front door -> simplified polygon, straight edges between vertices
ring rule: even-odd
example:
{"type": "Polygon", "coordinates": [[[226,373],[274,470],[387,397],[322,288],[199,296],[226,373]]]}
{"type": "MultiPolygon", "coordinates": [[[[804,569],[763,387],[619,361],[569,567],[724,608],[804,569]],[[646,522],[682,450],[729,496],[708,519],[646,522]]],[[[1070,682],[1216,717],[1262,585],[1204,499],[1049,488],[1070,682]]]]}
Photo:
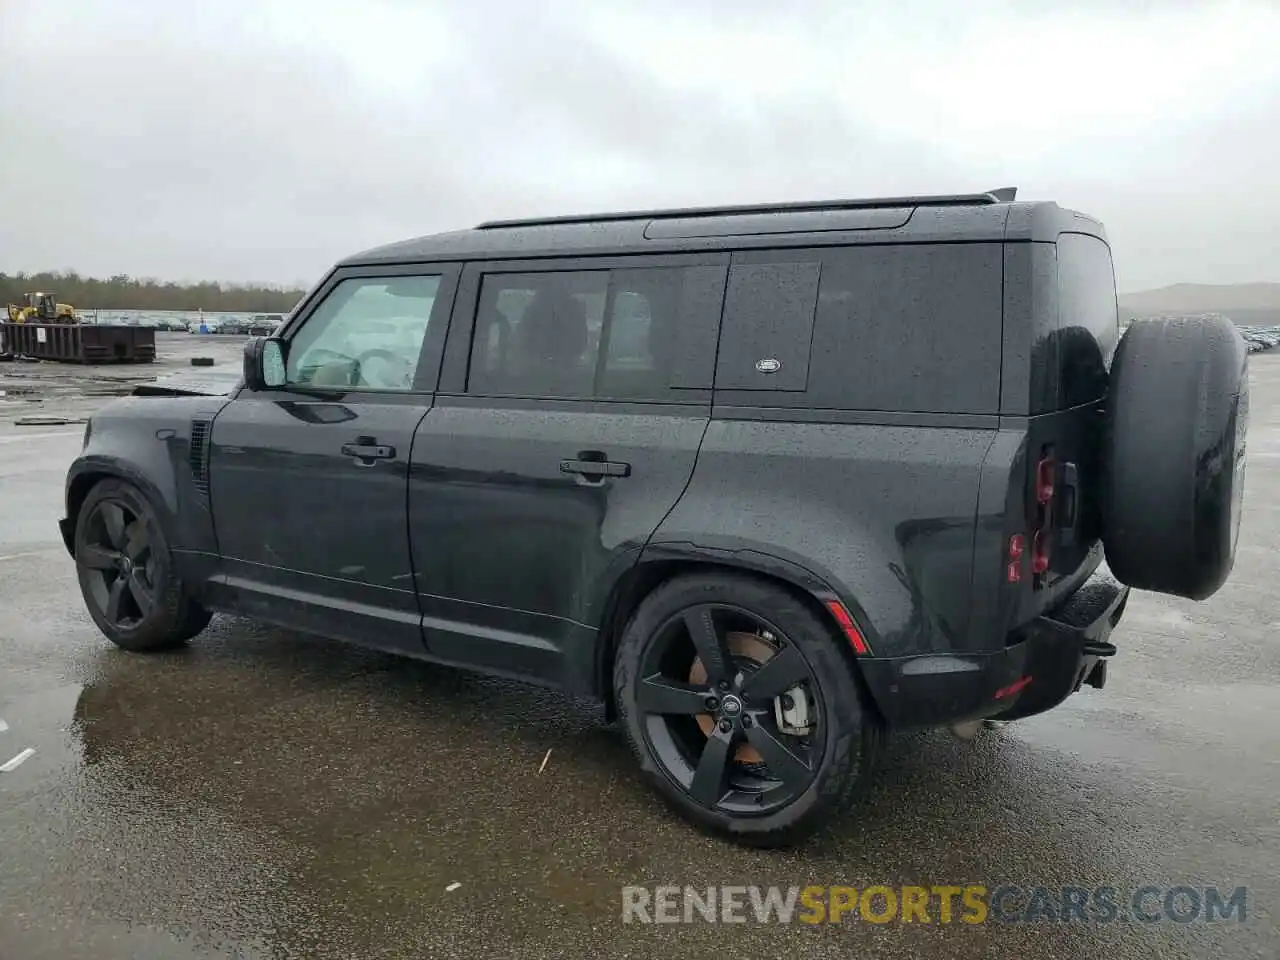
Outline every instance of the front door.
{"type": "Polygon", "coordinates": [[[456,285],[456,269],[401,268],[394,271],[337,271],[285,331],[285,381],[282,387],[256,391],[244,389],[217,415],[212,428],[209,461],[210,495],[223,572],[222,583],[238,610],[260,619],[397,652],[422,652],[420,619],[407,531],[407,475],[415,429],[430,409],[448,315],[456,285]]]}
{"type": "Polygon", "coordinates": [[[464,272],[436,405],[417,428],[409,490],[411,542],[429,652],[443,659],[589,690],[596,637],[609,590],[635,563],[644,545],[686,488],[710,417],[712,378],[728,257],[713,255],[563,262],[475,264],[464,272]]]}

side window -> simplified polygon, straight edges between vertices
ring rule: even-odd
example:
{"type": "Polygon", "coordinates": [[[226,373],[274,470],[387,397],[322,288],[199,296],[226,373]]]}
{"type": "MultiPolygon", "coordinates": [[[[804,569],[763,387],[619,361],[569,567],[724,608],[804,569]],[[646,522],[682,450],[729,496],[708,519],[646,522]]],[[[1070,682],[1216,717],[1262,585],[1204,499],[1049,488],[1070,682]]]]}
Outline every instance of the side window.
{"type": "Polygon", "coordinates": [[[1002,320],[1002,278],[1003,246],[998,243],[869,245],[824,251],[812,351],[809,397],[815,406],[839,409],[939,413],[992,413],[999,409],[1002,320]]]}
{"type": "Polygon", "coordinates": [[[821,264],[814,261],[749,262],[734,262],[729,277],[715,379],[716,390],[804,391],[808,383],[811,346],[821,264]]]}
{"type": "Polygon", "coordinates": [[[1058,263],[1059,342],[1058,347],[1062,407],[1068,408],[1100,398],[1106,394],[1110,364],[1119,339],[1119,326],[1113,265],[1109,247],[1098,238],[1082,234],[1061,234],[1057,243],[1058,263]]]}
{"type": "Polygon", "coordinates": [[[469,392],[482,394],[559,397],[590,397],[609,274],[604,271],[488,274],[482,279],[468,382],[469,392]]]}
{"type": "Polygon", "coordinates": [[[531,273],[492,273],[481,279],[467,387],[472,394],[560,398],[633,399],[671,399],[671,391],[689,387],[708,387],[723,285],[723,268],[695,266],[531,273]],[[706,360],[705,376],[691,367],[706,360]]]}
{"type": "MultiPolygon", "coordinates": [[[[595,395],[603,399],[655,399],[663,396],[671,386],[672,362],[682,334],[681,307],[684,296],[686,270],[679,268],[644,268],[612,271],[608,312],[604,329],[605,341],[595,395]]],[[[694,317],[692,323],[703,322],[694,317]]]]}
{"type": "Polygon", "coordinates": [[[286,383],[306,386],[396,390],[410,390],[414,383],[422,346],[440,283],[440,276],[406,276],[371,278],[351,278],[339,282],[290,340],[286,371],[286,383]]]}
{"type": "Polygon", "coordinates": [[[610,315],[609,334],[606,352],[605,367],[607,372],[652,371],[655,366],[651,336],[653,329],[652,306],[643,294],[630,291],[621,291],[615,297],[610,315]]]}

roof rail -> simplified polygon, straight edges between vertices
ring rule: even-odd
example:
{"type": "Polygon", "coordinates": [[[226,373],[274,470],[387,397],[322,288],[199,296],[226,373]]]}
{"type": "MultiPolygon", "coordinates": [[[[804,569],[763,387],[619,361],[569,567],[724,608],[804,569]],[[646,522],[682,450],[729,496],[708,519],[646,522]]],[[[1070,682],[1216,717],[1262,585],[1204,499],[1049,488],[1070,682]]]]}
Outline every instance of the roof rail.
{"type": "Polygon", "coordinates": [[[521,227],[595,223],[645,219],[702,218],[746,214],[762,214],[926,206],[970,206],[1012,202],[1016,195],[1017,187],[1003,187],[981,193],[808,201],[713,207],[652,209],[606,213],[485,221],[475,228],[481,230],[521,227]]]}

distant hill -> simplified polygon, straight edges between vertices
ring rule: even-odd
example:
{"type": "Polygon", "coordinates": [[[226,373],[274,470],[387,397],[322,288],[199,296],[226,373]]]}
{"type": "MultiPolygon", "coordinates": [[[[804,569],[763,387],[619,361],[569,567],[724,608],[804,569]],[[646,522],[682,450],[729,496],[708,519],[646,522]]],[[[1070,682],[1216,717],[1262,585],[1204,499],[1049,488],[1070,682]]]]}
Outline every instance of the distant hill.
{"type": "Polygon", "coordinates": [[[1122,316],[1131,317],[1213,313],[1220,313],[1229,316],[1238,323],[1248,325],[1267,325],[1280,324],[1280,283],[1259,282],[1233,285],[1177,284],[1153,290],[1120,295],[1119,300],[1122,316]]]}

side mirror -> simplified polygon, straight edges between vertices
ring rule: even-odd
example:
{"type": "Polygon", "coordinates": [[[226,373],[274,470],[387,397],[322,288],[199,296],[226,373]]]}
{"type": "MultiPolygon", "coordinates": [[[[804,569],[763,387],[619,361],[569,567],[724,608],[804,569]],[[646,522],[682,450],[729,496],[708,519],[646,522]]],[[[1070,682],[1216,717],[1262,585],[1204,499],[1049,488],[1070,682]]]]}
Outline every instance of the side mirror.
{"type": "Polygon", "coordinates": [[[286,383],[285,342],[275,337],[258,337],[247,340],[244,350],[243,367],[245,386],[252,390],[267,390],[281,387],[286,383]]]}

